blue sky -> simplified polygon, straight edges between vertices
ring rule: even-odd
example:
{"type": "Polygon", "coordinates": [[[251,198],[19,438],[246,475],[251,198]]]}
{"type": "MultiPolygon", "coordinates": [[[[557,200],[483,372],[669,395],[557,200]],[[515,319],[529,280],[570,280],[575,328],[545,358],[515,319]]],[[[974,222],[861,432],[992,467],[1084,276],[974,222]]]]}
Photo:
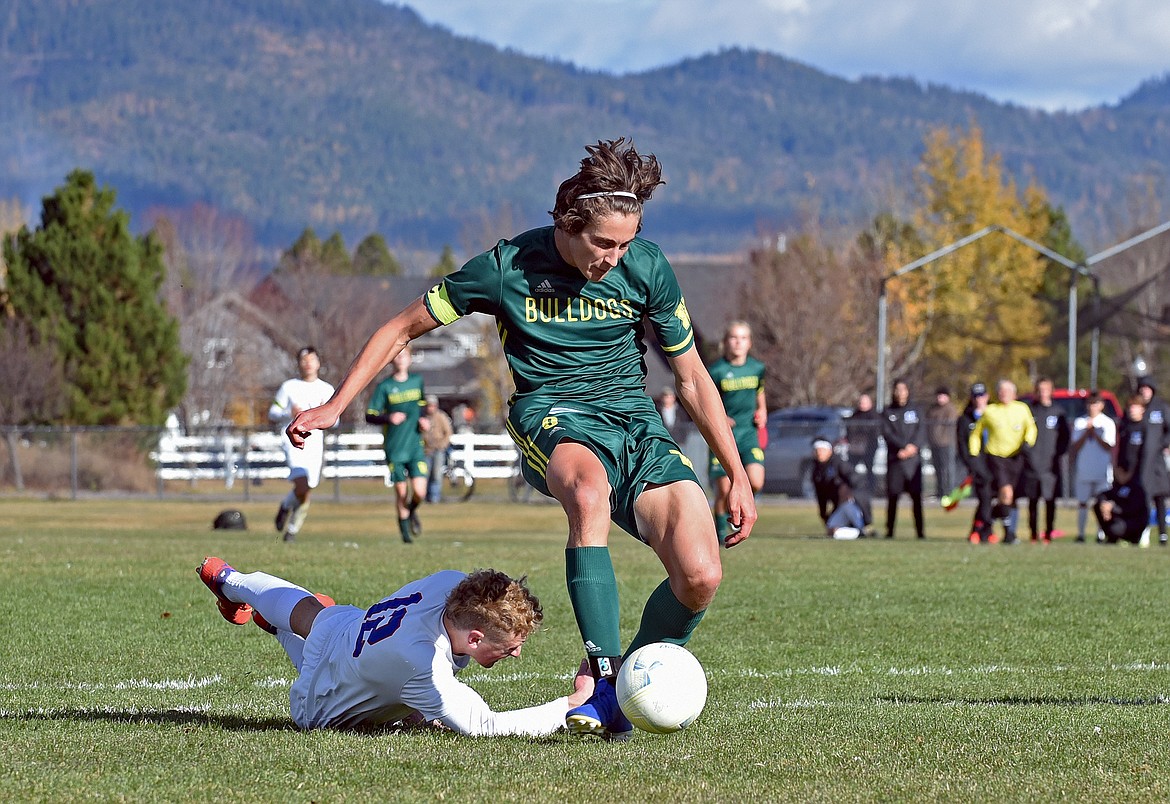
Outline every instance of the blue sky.
{"type": "Polygon", "coordinates": [[[1170,72],[1170,2],[1163,0],[767,0],[402,0],[397,1],[416,10],[423,19],[464,35],[532,55],[550,57],[617,74],[641,71],[733,46],[756,48],[792,58],[834,75],[852,79],[864,75],[911,77],[1035,108],[1074,110],[1118,101],[1144,81],[1170,72]]]}

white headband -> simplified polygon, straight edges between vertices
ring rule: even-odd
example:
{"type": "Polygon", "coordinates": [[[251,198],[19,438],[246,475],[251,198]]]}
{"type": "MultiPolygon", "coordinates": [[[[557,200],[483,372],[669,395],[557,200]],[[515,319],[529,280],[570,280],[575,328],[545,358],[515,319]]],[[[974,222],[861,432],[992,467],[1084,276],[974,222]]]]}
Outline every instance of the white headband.
{"type": "Polygon", "coordinates": [[[818,439],[813,442],[813,449],[819,449],[823,448],[826,449],[832,449],[832,444],[828,441],[824,439],[818,439]]]}
{"type": "Polygon", "coordinates": [[[625,197],[633,199],[637,202],[638,198],[637,195],[631,192],[625,191],[607,191],[605,192],[597,192],[584,194],[577,196],[577,200],[602,197],[625,197]]]}

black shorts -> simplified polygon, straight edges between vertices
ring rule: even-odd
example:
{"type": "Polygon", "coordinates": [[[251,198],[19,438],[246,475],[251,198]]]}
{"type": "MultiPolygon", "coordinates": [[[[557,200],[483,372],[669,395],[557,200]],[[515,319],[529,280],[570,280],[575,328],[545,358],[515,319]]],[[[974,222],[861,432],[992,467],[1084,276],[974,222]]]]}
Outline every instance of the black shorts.
{"type": "Polygon", "coordinates": [[[1014,490],[1020,486],[1024,467],[1024,456],[1021,452],[1012,456],[1004,457],[993,455],[988,455],[988,463],[992,476],[995,489],[999,489],[1010,485],[1014,490]]]}

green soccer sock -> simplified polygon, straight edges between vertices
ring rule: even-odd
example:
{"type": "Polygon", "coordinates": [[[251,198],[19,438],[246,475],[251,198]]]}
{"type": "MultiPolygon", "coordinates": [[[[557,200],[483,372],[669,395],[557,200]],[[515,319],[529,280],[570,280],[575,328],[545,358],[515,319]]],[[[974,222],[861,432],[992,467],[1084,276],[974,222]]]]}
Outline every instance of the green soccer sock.
{"type": "Polygon", "coordinates": [[[687,645],[692,633],[702,619],[706,610],[692,611],[681,603],[674,594],[667,579],[661,583],[650,596],[644,609],[639,630],[626,652],[627,656],[639,647],[656,642],[666,642],[680,645],[687,645]]]}
{"type": "Polygon", "coordinates": [[[413,541],[410,528],[410,519],[408,516],[407,518],[399,519],[398,524],[400,532],[403,542],[409,543],[413,541]]]}
{"type": "Polygon", "coordinates": [[[715,520],[719,545],[724,545],[725,541],[731,530],[730,515],[725,513],[715,515],[715,520]]]}
{"type": "Polygon", "coordinates": [[[608,547],[566,548],[566,577],[569,596],[588,657],[592,659],[615,658],[621,656],[621,646],[617,584],[608,547]]]}

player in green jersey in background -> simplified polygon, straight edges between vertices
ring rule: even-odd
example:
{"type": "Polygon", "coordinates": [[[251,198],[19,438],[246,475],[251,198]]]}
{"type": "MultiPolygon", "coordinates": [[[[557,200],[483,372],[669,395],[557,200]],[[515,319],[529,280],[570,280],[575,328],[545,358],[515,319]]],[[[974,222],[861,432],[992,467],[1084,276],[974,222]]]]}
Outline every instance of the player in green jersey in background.
{"type": "Polygon", "coordinates": [[[428,474],[428,468],[420,430],[425,430],[429,421],[422,415],[426,406],[422,376],[409,373],[412,357],[410,347],[406,346],[391,361],[393,373],[376,386],[365,415],[366,423],[383,425],[384,446],[390,481],[395,489],[397,518],[400,533],[404,542],[412,543],[412,536],[422,532],[416,509],[425,497],[428,474]]]}
{"type": "MultiPolygon", "coordinates": [[[[753,493],[758,493],[764,484],[764,456],[758,430],[765,425],[767,417],[764,389],[765,365],[749,355],[752,343],[750,326],[745,321],[733,321],[727,326],[722,343],[722,357],[710,366],[709,372],[720,393],[724,408],[736,442],[739,456],[746,469],[753,493]]],[[[715,493],[714,511],[717,532],[721,544],[731,531],[728,502],[731,484],[717,456],[712,452],[709,461],[709,477],[715,493]]]]}
{"type": "Polygon", "coordinates": [[[577,173],[559,186],[552,215],[555,225],[525,232],[474,258],[376,331],[365,345],[329,402],[298,417],[287,430],[295,444],[314,430],[331,425],[350,401],[410,340],[472,312],[493,314],[515,386],[506,427],[524,455],[524,476],[534,487],[558,500],[568,516],[566,572],[569,595],[597,687],[587,703],[570,711],[565,722],[571,731],[621,739],[633,730],[617,705],[613,682],[623,655],[655,641],[685,644],[713,599],[722,578],[719,544],[704,491],[689,460],[673,442],[645,389],[643,325],[651,326],[673,369],[678,397],[729,476],[728,513],[736,532],[725,540],[730,547],[748,538],[756,517],[753,493],[717,391],[695,347],[690,319],[672,268],[656,245],[639,237],[643,207],[662,180],[657,160],[619,139],[590,145],[577,173]],[[610,520],[654,549],[668,576],[646,601],[639,630],[623,651],[619,625],[618,588],[608,546],[610,520]]]}

